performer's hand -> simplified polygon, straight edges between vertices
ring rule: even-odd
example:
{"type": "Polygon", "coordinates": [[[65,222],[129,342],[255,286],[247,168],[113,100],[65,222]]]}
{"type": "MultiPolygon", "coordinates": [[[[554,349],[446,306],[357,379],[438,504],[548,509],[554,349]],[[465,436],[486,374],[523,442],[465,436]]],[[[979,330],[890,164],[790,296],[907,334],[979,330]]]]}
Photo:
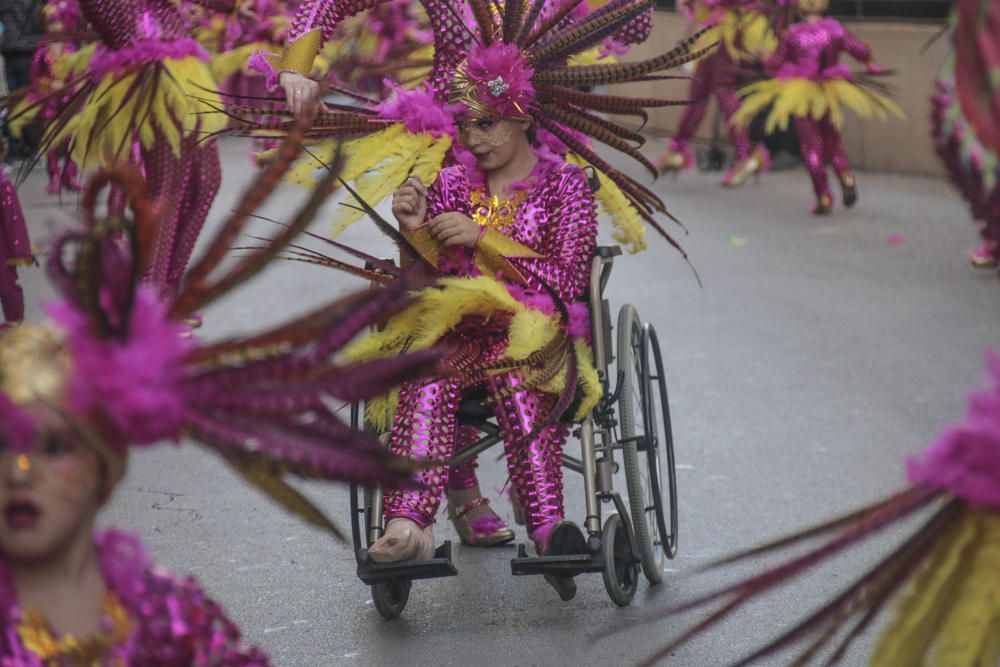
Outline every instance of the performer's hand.
{"type": "Polygon", "coordinates": [[[317,104],[319,96],[319,84],[312,80],[296,72],[286,72],[279,74],[279,84],[285,91],[287,103],[295,115],[299,116],[304,115],[312,109],[317,104]]]}
{"type": "Polygon", "coordinates": [[[392,210],[403,231],[413,231],[423,224],[427,214],[427,193],[426,188],[418,176],[411,176],[393,195],[392,210]]]}
{"type": "Polygon", "coordinates": [[[880,65],[873,61],[869,61],[865,63],[866,71],[870,74],[883,74],[888,71],[888,70],[880,65]]]}
{"type": "Polygon", "coordinates": [[[429,229],[431,236],[444,246],[462,246],[473,248],[477,244],[482,228],[469,217],[461,213],[452,211],[443,213],[437,216],[430,221],[429,229]]]}

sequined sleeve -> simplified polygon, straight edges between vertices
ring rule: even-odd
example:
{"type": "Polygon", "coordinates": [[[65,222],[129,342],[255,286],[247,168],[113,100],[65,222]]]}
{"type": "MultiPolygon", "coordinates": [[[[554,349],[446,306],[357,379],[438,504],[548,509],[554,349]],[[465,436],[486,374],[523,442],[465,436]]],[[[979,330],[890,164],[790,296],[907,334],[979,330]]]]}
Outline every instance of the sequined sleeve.
{"type": "Polygon", "coordinates": [[[653,23],[653,6],[644,12],[638,17],[634,19],[621,29],[614,36],[614,40],[624,45],[636,45],[645,42],[649,37],[652,31],[653,23]]]}
{"type": "MultiPolygon", "coordinates": [[[[266,653],[243,643],[241,632],[214,600],[210,599],[192,577],[178,579],[165,570],[154,566],[146,572],[141,585],[143,592],[139,633],[136,633],[135,659],[141,657],[150,661],[137,660],[135,664],[220,665],[235,667],[265,667],[270,664],[266,653]]],[[[136,609],[129,609],[135,615],[136,609]]]]}
{"type": "Polygon", "coordinates": [[[330,39],[336,26],[345,19],[372,8],[385,0],[304,0],[300,4],[290,27],[282,59],[280,71],[294,71],[306,76],[310,74],[316,56],[326,41],[330,39]]]}
{"type": "MultiPolygon", "coordinates": [[[[505,255],[513,265],[522,270],[528,284],[540,289],[539,278],[568,303],[581,297],[588,283],[591,263],[597,239],[597,210],[595,200],[584,172],[576,166],[562,166],[555,178],[556,183],[541,190],[535,213],[546,218],[544,225],[540,226],[538,243],[527,243],[540,257],[525,257],[517,249],[505,255]]],[[[491,244],[483,244],[490,238],[488,233],[480,243],[478,253],[489,252],[491,244]]]]}
{"type": "Polygon", "coordinates": [[[872,50],[870,46],[841,24],[837,23],[840,29],[839,41],[841,50],[854,58],[860,62],[865,63],[872,59],[872,50]]]}

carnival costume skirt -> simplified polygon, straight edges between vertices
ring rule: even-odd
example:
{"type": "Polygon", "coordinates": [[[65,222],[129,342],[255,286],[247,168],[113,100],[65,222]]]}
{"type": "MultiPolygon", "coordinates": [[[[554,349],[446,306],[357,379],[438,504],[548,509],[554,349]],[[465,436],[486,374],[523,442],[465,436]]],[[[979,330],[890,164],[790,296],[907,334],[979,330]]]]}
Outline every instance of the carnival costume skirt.
{"type": "MultiPolygon", "coordinates": [[[[589,328],[587,308],[579,303],[569,308],[569,322],[565,323],[549,297],[512,287],[489,276],[471,278],[447,278],[416,293],[414,303],[387,323],[386,327],[355,342],[343,354],[349,360],[363,360],[395,356],[404,351],[415,351],[430,348],[474,317],[490,323],[504,322],[506,333],[502,359],[512,364],[485,373],[509,372],[510,366],[522,364],[525,382],[539,391],[560,396],[566,389],[569,354],[575,357],[578,376],[573,418],[580,419],[594,407],[601,395],[601,388],[587,335],[589,328]],[[557,344],[560,337],[566,339],[565,348],[557,344]],[[524,362],[529,359],[538,361],[530,364],[524,362]]],[[[366,417],[378,430],[387,430],[391,424],[398,398],[398,390],[368,403],[366,417]]]]}
{"type": "Polygon", "coordinates": [[[818,80],[799,77],[778,77],[749,84],[740,91],[744,96],[743,103],[731,120],[735,125],[746,126],[761,112],[769,106],[774,104],[766,119],[765,133],[788,129],[791,117],[808,117],[818,121],[827,116],[838,129],[842,126],[844,116],[843,107],[849,108],[863,118],[876,117],[884,121],[889,115],[904,116],[898,106],[887,97],[848,78],[829,78],[818,80]]]}

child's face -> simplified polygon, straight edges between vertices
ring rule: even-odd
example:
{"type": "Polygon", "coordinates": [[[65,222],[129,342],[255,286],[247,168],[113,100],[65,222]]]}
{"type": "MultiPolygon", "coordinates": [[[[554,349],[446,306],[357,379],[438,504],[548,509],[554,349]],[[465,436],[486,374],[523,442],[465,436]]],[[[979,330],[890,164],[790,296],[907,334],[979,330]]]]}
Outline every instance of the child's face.
{"type": "Polygon", "coordinates": [[[515,156],[521,144],[526,144],[527,122],[509,119],[496,119],[468,114],[464,114],[456,123],[460,142],[473,153],[483,170],[489,172],[506,166],[515,156]]]}
{"type": "Polygon", "coordinates": [[[0,445],[0,551],[10,562],[41,563],[57,555],[81,537],[81,531],[89,536],[100,504],[101,468],[97,454],[89,447],[84,446],[53,417],[47,419],[38,419],[39,435],[31,451],[20,453],[0,445]]]}

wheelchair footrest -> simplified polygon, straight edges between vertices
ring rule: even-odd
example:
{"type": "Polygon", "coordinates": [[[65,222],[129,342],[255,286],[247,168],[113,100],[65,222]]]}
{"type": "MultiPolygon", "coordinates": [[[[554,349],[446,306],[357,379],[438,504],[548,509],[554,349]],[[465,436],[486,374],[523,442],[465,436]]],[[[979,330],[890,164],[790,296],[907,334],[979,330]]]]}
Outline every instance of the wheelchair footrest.
{"type": "Polygon", "coordinates": [[[604,569],[603,558],[599,555],[581,554],[528,557],[525,544],[518,544],[518,557],[511,560],[511,571],[513,575],[542,575],[546,574],[566,576],[574,576],[581,573],[600,572],[604,569]]]}
{"type": "Polygon", "coordinates": [[[450,540],[442,543],[435,551],[433,558],[426,560],[411,560],[392,563],[377,563],[371,560],[366,549],[359,550],[357,554],[357,575],[365,584],[370,585],[391,580],[406,580],[429,579],[456,576],[458,573],[451,561],[452,544],[450,540]]]}

